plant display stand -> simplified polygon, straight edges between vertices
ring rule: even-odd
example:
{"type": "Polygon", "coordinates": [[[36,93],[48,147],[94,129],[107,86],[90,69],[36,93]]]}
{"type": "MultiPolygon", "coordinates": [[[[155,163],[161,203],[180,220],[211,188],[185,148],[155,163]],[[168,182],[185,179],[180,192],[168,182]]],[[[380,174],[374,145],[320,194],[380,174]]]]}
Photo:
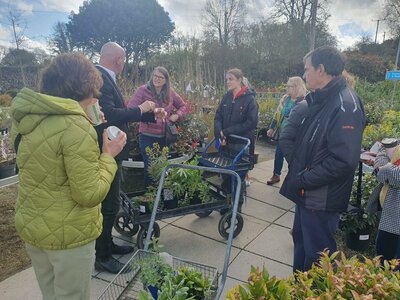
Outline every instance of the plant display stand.
{"type": "MultiPolygon", "coordinates": [[[[208,172],[216,172],[232,176],[235,181],[237,187],[233,204],[232,210],[230,214],[229,224],[233,224],[227,230],[227,243],[223,269],[218,286],[217,284],[217,268],[173,257],[173,267],[176,271],[180,266],[186,266],[194,268],[202,273],[204,277],[209,278],[213,284],[215,291],[208,299],[220,299],[225,283],[227,276],[228,267],[235,230],[235,222],[238,212],[240,190],[241,184],[241,180],[238,174],[231,170],[218,169],[198,166],[171,164],[164,168],[162,173],[157,192],[157,195],[149,223],[145,227],[146,238],[144,242],[144,250],[138,250],[106,288],[99,299],[109,300],[116,299],[139,299],[139,292],[144,289],[143,285],[137,281],[140,271],[140,267],[134,267],[132,271],[125,274],[123,272],[130,268],[133,262],[142,260],[147,255],[157,255],[147,251],[149,247],[152,236],[156,236],[155,231],[159,230],[155,223],[164,183],[167,171],[171,168],[179,168],[200,170],[208,172]]],[[[133,264],[135,266],[138,264],[133,264]]]]}
{"type": "MultiPolygon", "coordinates": [[[[123,300],[139,299],[139,295],[140,291],[146,289],[140,281],[139,277],[141,270],[139,264],[140,261],[151,256],[160,255],[157,253],[151,252],[144,250],[138,250],[125,265],[121,271],[110,283],[98,299],[101,300],[112,300],[116,299],[123,300]],[[138,266],[133,268],[131,272],[123,273],[126,269],[132,266],[138,266]]],[[[203,278],[208,279],[212,283],[211,294],[207,299],[214,299],[218,284],[217,277],[218,273],[216,267],[210,266],[181,259],[176,257],[172,257],[172,268],[176,271],[183,267],[190,267],[202,273],[203,278]]]]}

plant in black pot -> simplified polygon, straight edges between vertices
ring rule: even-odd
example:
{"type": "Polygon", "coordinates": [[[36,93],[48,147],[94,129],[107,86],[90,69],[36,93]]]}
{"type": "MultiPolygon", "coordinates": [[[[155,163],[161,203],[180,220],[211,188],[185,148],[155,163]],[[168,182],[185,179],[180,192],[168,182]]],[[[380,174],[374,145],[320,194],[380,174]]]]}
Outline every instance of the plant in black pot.
{"type": "Polygon", "coordinates": [[[340,228],[345,234],[346,246],[350,249],[358,251],[366,251],[370,245],[371,239],[371,234],[378,224],[378,218],[376,214],[365,211],[369,197],[371,194],[374,187],[378,184],[375,176],[369,172],[363,175],[361,183],[361,190],[357,190],[358,182],[358,177],[355,177],[350,202],[353,208],[342,214],[340,218],[340,228]]]}

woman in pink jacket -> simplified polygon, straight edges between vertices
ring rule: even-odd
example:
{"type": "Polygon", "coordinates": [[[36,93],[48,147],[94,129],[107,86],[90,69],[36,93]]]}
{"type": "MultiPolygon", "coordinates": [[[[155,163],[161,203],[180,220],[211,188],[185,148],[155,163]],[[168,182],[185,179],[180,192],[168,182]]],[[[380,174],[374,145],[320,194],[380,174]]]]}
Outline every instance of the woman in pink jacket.
{"type": "Polygon", "coordinates": [[[165,131],[166,129],[166,122],[174,123],[179,120],[182,120],[184,116],[187,112],[186,108],[186,104],[182,99],[170,86],[170,80],[168,71],[164,67],[158,66],[153,71],[150,80],[144,85],[138,88],[132,99],[128,103],[128,107],[134,107],[138,106],[147,100],[152,101],[156,104],[156,107],[162,107],[167,112],[167,116],[165,120],[158,118],[156,123],[147,123],[141,122],[139,126],[139,144],[144,163],[144,179],[146,188],[151,183],[151,179],[147,171],[149,162],[148,156],[145,150],[148,147],[152,148],[154,143],[158,143],[161,149],[166,145],[165,131]]]}

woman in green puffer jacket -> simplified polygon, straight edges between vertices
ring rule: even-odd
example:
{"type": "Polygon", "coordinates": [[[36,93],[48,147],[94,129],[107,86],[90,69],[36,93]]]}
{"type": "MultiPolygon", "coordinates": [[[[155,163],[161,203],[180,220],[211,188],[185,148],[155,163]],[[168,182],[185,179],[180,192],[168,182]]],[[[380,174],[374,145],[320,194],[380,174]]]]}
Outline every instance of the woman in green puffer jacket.
{"type": "Polygon", "coordinates": [[[84,110],[95,101],[103,82],[100,74],[89,60],[79,53],[70,53],[57,56],[43,72],[40,85],[40,93],[25,88],[14,98],[12,106],[12,135],[17,151],[17,162],[19,169],[19,183],[16,210],[16,228],[20,236],[25,242],[44,299],[90,299],[90,282],[94,261],[94,241],[100,235],[102,228],[101,204],[109,189],[117,168],[114,158],[122,149],[126,142],[126,134],[120,133],[116,139],[109,141],[105,135],[101,155],[99,149],[95,130],[84,110]]]}

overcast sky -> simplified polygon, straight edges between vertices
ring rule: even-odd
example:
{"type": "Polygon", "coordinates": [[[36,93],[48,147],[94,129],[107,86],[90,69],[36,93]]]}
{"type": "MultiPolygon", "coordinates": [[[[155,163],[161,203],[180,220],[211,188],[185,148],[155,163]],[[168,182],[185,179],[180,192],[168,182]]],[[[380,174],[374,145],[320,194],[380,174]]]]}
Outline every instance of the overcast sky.
{"type": "MultiPolygon", "coordinates": [[[[84,0],[0,0],[0,45],[9,45],[12,38],[10,25],[7,19],[7,9],[9,5],[22,11],[22,17],[26,27],[25,32],[28,39],[26,46],[30,48],[35,47],[46,47],[46,40],[51,33],[53,25],[58,21],[66,22],[68,19],[68,15],[73,9],[76,13],[84,0]]],[[[330,0],[330,4],[328,9],[331,16],[328,22],[330,30],[338,39],[340,48],[346,48],[353,45],[362,36],[368,35],[375,39],[376,21],[382,8],[384,0],[330,0]]],[[[177,30],[184,33],[195,34],[199,37],[201,26],[201,13],[206,0],[159,0],[159,2],[169,14],[172,20],[175,22],[177,30]]],[[[256,21],[268,16],[271,14],[271,5],[274,0],[246,0],[249,19],[256,21]]],[[[381,22],[378,35],[378,41],[382,42],[385,29],[381,22]]]]}

